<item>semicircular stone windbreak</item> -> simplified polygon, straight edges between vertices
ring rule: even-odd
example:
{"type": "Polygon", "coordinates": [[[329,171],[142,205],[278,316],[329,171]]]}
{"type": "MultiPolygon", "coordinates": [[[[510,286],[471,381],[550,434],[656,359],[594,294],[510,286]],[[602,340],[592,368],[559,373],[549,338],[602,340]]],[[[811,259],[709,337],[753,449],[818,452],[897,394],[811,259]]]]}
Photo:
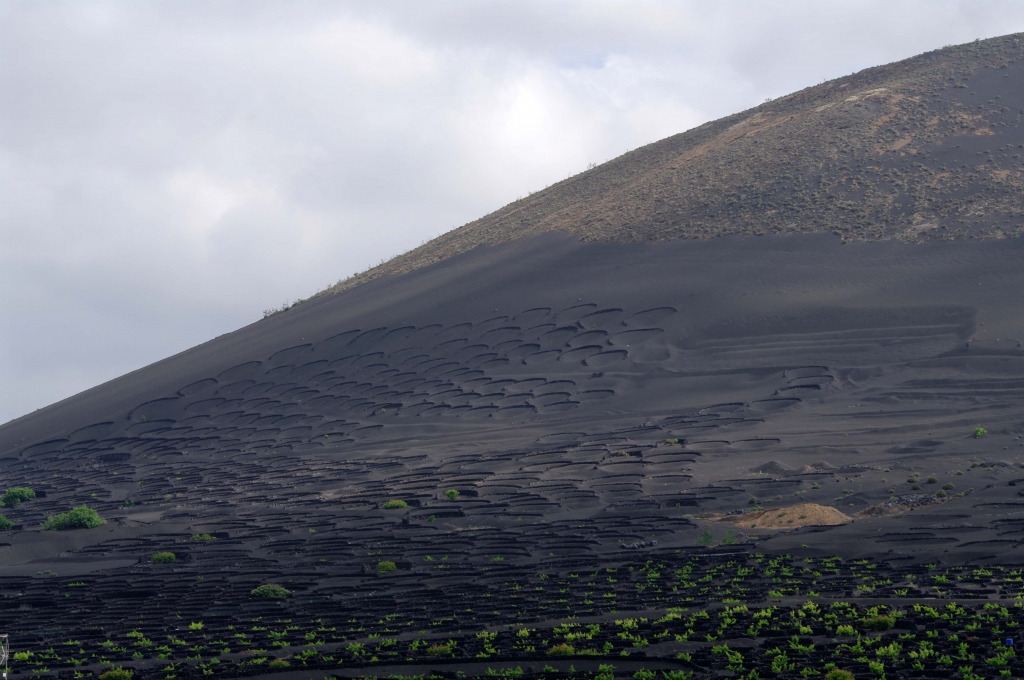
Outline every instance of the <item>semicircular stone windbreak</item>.
{"type": "Polygon", "coordinates": [[[360,329],[351,329],[328,337],[315,344],[314,349],[317,355],[335,355],[341,353],[348,353],[343,351],[355,337],[356,337],[363,331],[360,329]]]}
{"type": "Polygon", "coordinates": [[[598,345],[587,345],[563,351],[559,357],[559,361],[566,362],[578,362],[582,363],[589,357],[602,352],[604,348],[598,345]]]}
{"type": "Polygon", "coordinates": [[[466,360],[464,365],[472,367],[485,367],[493,369],[503,364],[508,363],[508,358],[499,356],[496,352],[485,352],[474,356],[466,360]]]}
{"type": "Polygon", "coordinates": [[[554,321],[559,324],[575,324],[582,317],[597,310],[599,306],[593,303],[581,303],[563,309],[554,314],[554,321]]]}
{"type": "Polygon", "coordinates": [[[124,431],[129,434],[136,435],[144,434],[149,434],[160,431],[167,431],[178,422],[173,419],[154,419],[149,421],[135,422],[128,426],[124,431]]]}
{"type": "Polygon", "coordinates": [[[512,361],[520,361],[524,358],[540,351],[542,347],[537,343],[525,343],[509,350],[506,352],[506,356],[512,361]]]}
{"type": "Polygon", "coordinates": [[[534,414],[538,410],[532,405],[526,404],[503,407],[499,407],[491,416],[495,418],[512,419],[534,414]]]}
{"type": "Polygon", "coordinates": [[[279,380],[293,373],[296,368],[295,364],[286,364],[280,366],[272,367],[267,370],[265,376],[271,379],[279,380]]]}
{"type": "Polygon", "coordinates": [[[604,345],[608,344],[609,331],[604,330],[587,330],[576,334],[570,338],[566,343],[571,347],[577,347],[585,345],[604,345]]]}
{"type": "Polygon", "coordinates": [[[313,347],[312,343],[305,343],[278,351],[269,357],[267,361],[272,365],[276,366],[299,363],[304,363],[313,351],[313,347]]]}
{"type": "Polygon", "coordinates": [[[458,337],[467,337],[473,327],[472,323],[466,322],[447,326],[441,329],[434,337],[436,342],[440,343],[446,340],[458,337]]]}
{"type": "Polygon", "coordinates": [[[523,327],[535,325],[551,315],[551,308],[547,307],[539,307],[526,310],[514,316],[513,319],[514,323],[523,327]]]}
{"type": "Polygon", "coordinates": [[[473,344],[464,344],[453,352],[451,355],[452,358],[458,360],[465,360],[489,351],[491,346],[478,342],[473,344]]]}
{"type": "Polygon", "coordinates": [[[521,326],[503,325],[484,332],[476,337],[482,342],[494,347],[500,343],[515,340],[521,340],[522,330],[521,326]]]}
{"type": "Polygon", "coordinates": [[[542,365],[555,362],[561,354],[561,349],[554,349],[552,350],[544,350],[530,354],[522,359],[522,364],[535,365],[542,365]]]}
{"type": "Polygon", "coordinates": [[[126,419],[130,421],[141,421],[152,420],[162,418],[175,418],[180,412],[180,408],[183,403],[184,398],[177,396],[154,399],[143,403],[137,406],[128,413],[126,419]]]}
{"type": "Polygon", "coordinates": [[[622,321],[626,314],[622,308],[605,308],[586,314],[579,319],[577,323],[583,329],[589,330],[619,327],[623,326],[622,321]]]}
{"type": "Polygon", "coordinates": [[[547,349],[560,348],[566,345],[567,342],[577,334],[578,330],[575,326],[560,326],[544,333],[540,336],[539,341],[543,348],[547,349]]]}
{"type": "Polygon", "coordinates": [[[628,356],[628,350],[608,350],[587,357],[584,362],[587,367],[605,367],[626,360],[628,356]]]}
{"type": "Polygon", "coordinates": [[[69,444],[69,440],[65,438],[59,438],[55,439],[51,439],[34,443],[26,447],[22,450],[22,454],[29,456],[35,456],[62,451],[69,444]]]}
{"type": "Polygon", "coordinates": [[[577,384],[575,381],[567,379],[558,379],[556,380],[546,380],[544,383],[533,388],[533,391],[537,394],[542,394],[553,391],[566,391],[573,392],[577,384]]]}
{"type": "Polygon", "coordinates": [[[478,337],[487,332],[508,324],[509,320],[509,317],[505,315],[495,316],[473,324],[472,329],[472,335],[478,337]]]}
{"type": "Polygon", "coordinates": [[[223,371],[215,377],[215,381],[220,382],[231,382],[247,378],[252,378],[262,373],[262,369],[263,362],[259,361],[249,361],[229,368],[223,371]]]}
{"type": "Polygon", "coordinates": [[[767,412],[779,410],[792,407],[802,402],[801,398],[793,397],[775,398],[754,401],[750,403],[750,407],[757,411],[767,412]]]}
{"type": "Polygon", "coordinates": [[[185,397],[194,397],[198,395],[212,394],[219,384],[217,380],[213,378],[207,378],[190,384],[178,390],[177,395],[185,397]]]}
{"type": "Polygon", "coordinates": [[[622,346],[637,345],[647,341],[663,333],[665,329],[659,328],[642,328],[616,333],[610,337],[609,343],[616,346],[622,346]]]}
{"type": "Polygon", "coordinates": [[[365,353],[374,351],[378,349],[380,340],[387,334],[388,330],[385,326],[367,330],[359,334],[350,341],[346,348],[349,353],[365,353]]]}
{"type": "Polygon", "coordinates": [[[624,326],[637,327],[652,326],[658,324],[677,313],[678,309],[668,306],[644,310],[627,317],[623,321],[624,326]]]}
{"type": "MultiPolygon", "coordinates": [[[[675,314],[675,308],[663,307],[635,311],[583,301],[563,308],[533,307],[514,314],[496,314],[475,322],[339,329],[316,341],[299,344],[225,368],[218,373],[188,383],[170,395],[145,402],[130,410],[123,421],[105,421],[76,432],[72,439],[37,445],[48,454],[84,448],[115,454],[143,444],[162,450],[239,452],[299,446],[343,446],[359,427],[433,418],[505,419],[527,414],[541,415],[598,403],[615,396],[614,389],[579,389],[571,376],[589,377],[595,367],[615,367],[631,357],[627,346],[638,345],[663,332],[662,327],[649,325],[675,314]],[[310,428],[324,421],[338,424],[321,433],[310,428]]],[[[789,385],[794,390],[811,390],[823,378],[795,373],[789,385]]],[[[650,361],[649,352],[638,359],[650,361]]]]}
{"type": "Polygon", "coordinates": [[[569,400],[573,395],[568,392],[551,392],[534,396],[529,400],[532,404],[538,407],[543,407],[548,406],[569,400]]]}
{"type": "Polygon", "coordinates": [[[84,440],[90,440],[101,439],[109,434],[115,427],[114,421],[102,421],[104,422],[95,423],[78,429],[70,433],[67,438],[69,442],[76,442],[84,440]]]}
{"type": "Polygon", "coordinates": [[[380,340],[380,346],[387,347],[391,347],[400,343],[404,343],[416,330],[415,326],[406,325],[388,331],[380,340]]]}
{"type": "Polygon", "coordinates": [[[305,380],[309,381],[315,376],[323,375],[329,371],[328,361],[325,359],[318,359],[298,366],[293,373],[294,379],[305,380]]]}
{"type": "Polygon", "coordinates": [[[256,385],[256,381],[252,379],[241,380],[221,385],[214,393],[218,396],[233,396],[242,394],[252,387],[256,385]]]}

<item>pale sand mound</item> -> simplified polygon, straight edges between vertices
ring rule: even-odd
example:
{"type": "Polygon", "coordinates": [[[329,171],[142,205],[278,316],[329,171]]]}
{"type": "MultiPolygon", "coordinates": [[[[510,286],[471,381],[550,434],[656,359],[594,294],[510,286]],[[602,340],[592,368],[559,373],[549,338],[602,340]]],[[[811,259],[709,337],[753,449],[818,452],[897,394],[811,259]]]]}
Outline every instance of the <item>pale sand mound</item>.
{"type": "Polygon", "coordinates": [[[734,521],[739,527],[750,528],[775,529],[786,529],[807,526],[828,526],[844,524],[850,522],[852,518],[833,507],[810,503],[806,503],[784,508],[773,509],[747,513],[736,517],[734,521]]]}

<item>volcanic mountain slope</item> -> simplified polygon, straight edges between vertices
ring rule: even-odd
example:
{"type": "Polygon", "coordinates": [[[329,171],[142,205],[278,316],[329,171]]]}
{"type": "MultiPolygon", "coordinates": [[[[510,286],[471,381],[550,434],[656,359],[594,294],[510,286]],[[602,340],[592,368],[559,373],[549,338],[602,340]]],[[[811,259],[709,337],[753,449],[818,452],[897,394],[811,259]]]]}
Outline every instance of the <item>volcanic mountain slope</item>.
{"type": "MultiPolygon", "coordinates": [[[[906,172],[921,178],[939,155],[960,188],[941,195],[988,221],[915,232],[915,238],[850,238],[826,232],[748,236],[742,212],[713,218],[736,233],[712,239],[667,238],[711,232],[649,232],[642,238],[593,229],[564,202],[564,222],[513,230],[496,245],[468,250],[429,265],[455,240],[393,267],[412,269],[311,301],[0,427],[0,488],[31,487],[38,497],[1,510],[16,526],[0,533],[0,613],[20,656],[14,673],[78,677],[118,664],[164,680],[297,671],[309,675],[538,675],[568,677],[665,671],[667,680],[735,673],[784,674],[834,665],[878,674],[864,647],[889,677],[935,677],[953,669],[983,677],[1024,671],[1024,665],[990,643],[1022,622],[1000,599],[1018,596],[1024,555],[1024,347],[1024,241],[1001,221],[1023,209],[1014,149],[1024,141],[1019,121],[1005,113],[1000,125],[962,128],[879,156],[903,206],[921,197],[906,172]],[[86,502],[107,520],[93,529],[44,530],[44,519],[86,502]],[[260,599],[251,591],[272,582],[291,592],[284,599],[260,599]],[[847,637],[895,625],[889,639],[847,637]]],[[[1015,36],[934,54],[846,79],[861,88],[822,113],[876,100],[900,73],[949,73],[967,88],[934,89],[939,99],[961,94],[1007,102],[1024,91],[1022,63],[1007,56],[1020,42],[1015,36]]],[[[632,202],[642,158],[635,153],[602,169],[604,213],[636,214],[634,229],[657,223],[650,203],[632,202]]],[[[840,149],[851,171],[863,137],[822,134],[777,163],[793,171],[840,149]]],[[[719,177],[741,173],[739,148],[789,122],[694,156],[688,171],[707,174],[713,154],[719,177]]],[[[848,218],[849,236],[906,234],[894,208],[848,218]]],[[[778,210],[805,215],[795,232],[841,223],[818,203],[778,200],[778,210]]],[[[661,191],[679,206],[718,190],[694,188],[695,179],[661,191]]],[[[572,181],[530,201],[551,208],[571,192],[572,181]]],[[[876,195],[863,174],[849,175],[867,206],[876,195]]],[[[474,238],[499,222],[493,216],[458,233],[474,238]]],[[[692,133],[659,144],[696,148],[692,133]]]]}
{"type": "Polygon", "coordinates": [[[1024,234],[1024,215],[1018,196],[1024,191],[1021,122],[1024,110],[1024,33],[1000,38],[948,47],[890,65],[874,68],[809,88],[632,151],[615,160],[544,189],[364,273],[342,281],[326,292],[337,292],[382,275],[402,273],[478,247],[555,229],[574,234],[583,240],[644,241],[793,232],[837,233],[845,240],[999,238],[1024,234]]]}

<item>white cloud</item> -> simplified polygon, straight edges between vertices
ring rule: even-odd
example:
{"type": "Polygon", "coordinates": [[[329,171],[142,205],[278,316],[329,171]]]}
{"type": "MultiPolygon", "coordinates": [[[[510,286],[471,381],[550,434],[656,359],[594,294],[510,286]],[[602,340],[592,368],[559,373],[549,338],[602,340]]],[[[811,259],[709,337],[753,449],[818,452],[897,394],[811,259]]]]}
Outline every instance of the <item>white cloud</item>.
{"type": "Polygon", "coordinates": [[[147,3],[10,0],[0,4],[0,393],[1,422],[255,320],[264,308],[301,297],[517,198],[631,149],[810,84],[941,46],[1024,29],[1024,4],[937,0],[757,3],[639,0],[348,2],[245,0],[211,3],[174,0],[147,3]]]}
{"type": "Polygon", "coordinates": [[[381,26],[345,18],[333,21],[323,26],[314,27],[308,34],[298,36],[297,49],[307,48],[315,59],[320,59],[327,68],[338,68],[365,81],[371,86],[387,88],[404,85],[416,79],[429,78],[435,75],[437,66],[435,54],[407,36],[381,26]]]}

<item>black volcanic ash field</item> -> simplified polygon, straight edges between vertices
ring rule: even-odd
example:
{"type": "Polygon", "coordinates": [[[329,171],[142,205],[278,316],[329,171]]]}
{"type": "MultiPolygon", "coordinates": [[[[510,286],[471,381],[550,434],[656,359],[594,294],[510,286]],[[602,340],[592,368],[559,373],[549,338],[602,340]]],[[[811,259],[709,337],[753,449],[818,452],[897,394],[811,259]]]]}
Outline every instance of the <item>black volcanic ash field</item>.
{"type": "MultiPolygon", "coordinates": [[[[41,497],[4,511],[19,527],[0,535],[1,601],[16,648],[33,650],[15,672],[74,675],[126,664],[145,677],[257,674],[306,668],[322,675],[515,672],[595,672],[602,662],[630,675],[641,669],[707,673],[732,662],[706,638],[744,646],[744,672],[772,670],[771,631],[817,651],[787,647],[791,659],[869,667],[835,646],[836,629],[897,609],[895,640],[931,615],[909,606],[967,606],[949,625],[971,626],[986,602],[1013,608],[1023,537],[1024,352],[1021,347],[1024,250],[1018,241],[841,244],[834,236],[787,236],[642,245],[587,245],[552,234],[471,253],[436,266],[309,303],[2,427],[3,486],[31,486],[41,497]],[[743,529],[707,517],[751,509],[753,497],[765,509],[809,503],[835,507],[855,519],[842,526],[777,530],[743,529]],[[42,520],[83,502],[98,510],[108,524],[84,531],[42,531],[42,520]],[[270,582],[292,592],[283,600],[254,600],[249,591],[270,582]],[[808,625],[786,632],[808,597],[839,619],[801,609],[808,625]],[[763,616],[714,608],[782,606],[763,616]],[[579,638],[559,623],[599,629],[579,638]],[[175,552],[174,563],[153,563],[153,553],[175,552]]],[[[915,677],[914,659],[903,652],[888,661],[890,677],[915,677]]],[[[945,636],[928,669],[960,647],[945,636]]],[[[977,672],[1013,668],[979,662],[977,672]]]]}

